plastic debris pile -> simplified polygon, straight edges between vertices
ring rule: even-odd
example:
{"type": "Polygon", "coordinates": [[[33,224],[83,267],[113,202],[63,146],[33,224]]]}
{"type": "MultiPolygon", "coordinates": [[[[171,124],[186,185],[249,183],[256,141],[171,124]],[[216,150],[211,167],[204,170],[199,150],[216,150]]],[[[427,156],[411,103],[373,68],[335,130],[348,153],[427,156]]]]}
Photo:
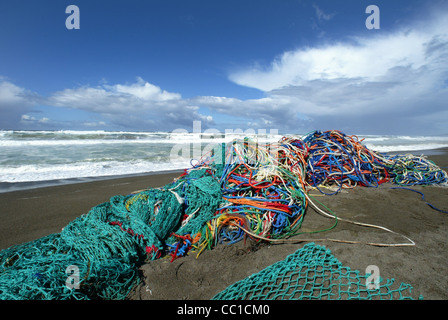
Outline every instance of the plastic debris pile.
{"type": "Polygon", "coordinates": [[[447,183],[448,179],[447,173],[429,160],[422,156],[415,156],[411,154],[399,155],[386,155],[370,150],[355,136],[348,136],[338,131],[333,130],[324,132],[317,131],[306,136],[303,140],[308,147],[307,168],[307,180],[311,186],[329,185],[333,184],[339,187],[335,194],[343,187],[353,187],[357,185],[371,187],[375,187],[384,182],[392,182],[399,185],[426,185],[447,183]]]}
{"type": "Polygon", "coordinates": [[[300,230],[309,200],[307,193],[309,188],[317,188],[323,193],[322,186],[335,186],[337,190],[333,194],[346,187],[363,186],[374,187],[387,181],[402,185],[431,184],[447,183],[448,177],[446,173],[424,157],[405,156],[388,156],[369,150],[355,136],[348,136],[338,131],[314,131],[303,138],[285,137],[276,143],[262,145],[251,139],[237,140],[224,146],[219,144],[196,165],[188,169],[173,182],[163,187],[150,189],[124,196],[119,195],[112,197],[109,201],[92,208],[88,213],[71,222],[60,232],[29,243],[11,247],[0,252],[0,299],[123,299],[138,280],[138,268],[144,261],[166,257],[177,259],[193,251],[199,254],[204,250],[211,249],[219,243],[232,244],[249,236],[257,241],[272,241],[292,236],[300,230]],[[73,265],[79,270],[78,286],[75,290],[65,283],[71,274],[66,272],[73,265]]]}

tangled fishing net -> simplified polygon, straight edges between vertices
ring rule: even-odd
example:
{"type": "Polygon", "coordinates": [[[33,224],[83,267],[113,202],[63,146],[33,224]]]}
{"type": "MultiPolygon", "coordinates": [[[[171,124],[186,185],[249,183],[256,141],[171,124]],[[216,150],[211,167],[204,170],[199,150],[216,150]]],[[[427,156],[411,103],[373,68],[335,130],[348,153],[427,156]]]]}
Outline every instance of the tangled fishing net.
{"type": "Polygon", "coordinates": [[[218,145],[196,165],[188,169],[173,182],[163,187],[145,190],[135,194],[114,196],[109,201],[92,208],[89,212],[69,223],[61,232],[27,243],[11,247],[0,252],[0,299],[124,299],[134,285],[139,282],[138,267],[146,261],[167,257],[173,260],[193,252],[197,254],[214,247],[219,243],[232,244],[248,237],[258,241],[278,241],[295,235],[300,230],[309,201],[308,190],[313,187],[325,193],[322,186],[333,187],[331,195],[343,189],[358,186],[374,187],[387,181],[400,185],[439,184],[448,182],[447,173],[425,158],[408,155],[384,155],[368,149],[354,136],[348,136],[338,131],[315,131],[302,138],[285,137],[275,144],[262,145],[251,139],[236,140],[226,145],[218,145]]]}

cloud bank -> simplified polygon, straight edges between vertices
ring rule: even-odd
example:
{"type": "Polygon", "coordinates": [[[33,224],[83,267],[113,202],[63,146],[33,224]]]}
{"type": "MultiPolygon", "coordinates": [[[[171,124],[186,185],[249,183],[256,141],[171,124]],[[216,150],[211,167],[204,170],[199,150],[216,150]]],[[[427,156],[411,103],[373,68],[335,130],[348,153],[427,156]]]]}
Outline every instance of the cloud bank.
{"type": "MultiPolygon", "coordinates": [[[[181,94],[167,91],[140,78],[133,83],[76,87],[55,92],[47,97],[40,96],[0,77],[0,129],[17,128],[20,124],[23,128],[51,126],[52,119],[45,116],[39,117],[30,114],[35,106],[42,105],[69,110],[81,110],[92,115],[92,119],[81,124],[86,128],[136,130],[173,130],[179,128],[191,129],[193,121],[201,120],[203,129],[212,127],[222,130],[226,128],[274,128],[286,133],[303,133],[316,129],[337,129],[352,133],[423,134],[439,134],[448,133],[448,35],[448,18],[442,15],[429,19],[431,23],[389,33],[372,31],[369,36],[355,37],[335,43],[318,45],[284,52],[266,66],[249,66],[229,73],[229,80],[239,85],[257,89],[265,93],[263,98],[241,100],[234,97],[202,96],[183,99],[181,94]]],[[[323,20],[333,18],[316,7],[316,14],[323,20]]]]}
{"type": "Polygon", "coordinates": [[[39,99],[38,95],[14,84],[10,82],[5,78],[0,76],[0,129],[5,128],[9,128],[15,124],[19,123],[24,115],[32,110],[33,106],[35,106],[39,99]]]}
{"type": "Polygon", "coordinates": [[[448,91],[448,20],[446,15],[433,20],[430,24],[413,29],[402,30],[387,34],[381,33],[367,37],[353,37],[348,41],[285,52],[263,68],[256,66],[243,69],[229,75],[230,80],[240,85],[258,89],[274,100],[281,99],[290,101],[282,104],[289,112],[299,114],[307,118],[314,128],[337,128],[366,133],[385,132],[393,133],[405,131],[410,134],[424,132],[448,132],[448,115],[447,111],[448,91]]]}

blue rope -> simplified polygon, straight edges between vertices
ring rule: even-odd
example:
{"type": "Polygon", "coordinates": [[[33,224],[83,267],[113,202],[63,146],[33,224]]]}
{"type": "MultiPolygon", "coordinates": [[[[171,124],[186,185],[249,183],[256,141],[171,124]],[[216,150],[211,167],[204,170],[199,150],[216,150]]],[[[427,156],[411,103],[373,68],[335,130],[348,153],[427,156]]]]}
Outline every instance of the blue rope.
{"type": "Polygon", "coordinates": [[[422,196],[422,200],[426,202],[427,205],[431,207],[431,208],[440,212],[448,214],[448,211],[443,210],[436,208],[436,207],[425,200],[424,195],[422,192],[408,188],[402,187],[392,187],[389,189],[400,189],[412,191],[418,193],[422,196]]]}

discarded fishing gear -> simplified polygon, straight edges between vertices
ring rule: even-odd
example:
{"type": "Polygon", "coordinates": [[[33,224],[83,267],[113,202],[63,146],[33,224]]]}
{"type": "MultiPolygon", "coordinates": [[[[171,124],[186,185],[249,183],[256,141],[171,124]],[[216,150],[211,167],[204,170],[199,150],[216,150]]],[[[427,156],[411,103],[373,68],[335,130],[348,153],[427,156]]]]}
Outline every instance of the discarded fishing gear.
{"type": "MultiPolygon", "coordinates": [[[[348,267],[342,265],[340,261],[332,255],[330,250],[313,243],[309,243],[284,259],[250,276],[231,285],[214,296],[211,300],[342,300],[349,300],[353,299],[360,300],[397,300],[414,299],[412,295],[412,286],[404,283],[397,285],[394,279],[388,279],[384,281],[379,277],[370,277],[371,274],[361,275],[358,270],[352,270],[348,267]]],[[[424,299],[420,295],[418,299],[424,299]]]]}
{"type": "MultiPolygon", "coordinates": [[[[272,157],[268,146],[263,146],[247,139],[242,143],[235,142],[228,145],[226,150],[222,146],[221,153],[221,159],[225,160],[219,164],[214,157],[206,158],[199,164],[197,168],[208,168],[219,183],[222,194],[222,201],[212,218],[205,223],[199,233],[194,236],[191,245],[200,253],[205,249],[214,247],[217,243],[234,243],[252,234],[266,238],[277,239],[287,237],[294,233],[301,225],[307,204],[303,180],[305,163],[303,150],[299,148],[290,148],[288,143],[281,143],[275,151],[280,157],[272,157]]],[[[180,235],[183,230],[175,233],[180,235]]],[[[186,216],[185,221],[190,218],[186,216]]]]}
{"type": "Polygon", "coordinates": [[[369,150],[354,136],[348,136],[335,130],[323,132],[316,131],[303,137],[285,137],[272,144],[261,144],[251,139],[237,140],[225,145],[219,144],[196,165],[189,168],[173,182],[162,187],[145,190],[134,194],[113,196],[109,201],[94,207],[87,213],[71,222],[59,233],[0,251],[0,299],[123,299],[138,280],[138,267],[147,260],[165,257],[176,259],[194,251],[198,254],[221,243],[231,244],[249,237],[262,241],[277,241],[296,234],[301,227],[309,201],[307,189],[317,188],[322,192],[322,185],[335,185],[338,191],[342,188],[351,188],[357,185],[373,187],[387,181],[402,185],[447,183],[447,174],[433,163],[422,157],[400,156],[388,156],[369,150]]]}
{"type": "Polygon", "coordinates": [[[442,213],[444,213],[448,214],[448,212],[447,210],[443,210],[436,207],[432,204],[430,203],[425,200],[425,195],[421,192],[417,190],[412,189],[403,187],[392,187],[389,189],[398,189],[411,191],[419,194],[422,196],[422,200],[425,201],[426,204],[433,209],[442,213]]]}
{"type": "Polygon", "coordinates": [[[400,155],[387,155],[369,149],[361,143],[363,139],[359,140],[357,136],[349,136],[339,131],[333,130],[324,132],[315,131],[302,138],[308,149],[306,180],[309,186],[315,187],[325,194],[336,194],[343,188],[351,188],[358,186],[375,187],[385,182],[392,182],[399,185],[426,185],[447,183],[448,179],[447,173],[432,162],[423,156],[418,157],[410,154],[400,155]],[[325,192],[319,187],[333,185],[337,186],[337,190],[330,193],[325,192]]]}

